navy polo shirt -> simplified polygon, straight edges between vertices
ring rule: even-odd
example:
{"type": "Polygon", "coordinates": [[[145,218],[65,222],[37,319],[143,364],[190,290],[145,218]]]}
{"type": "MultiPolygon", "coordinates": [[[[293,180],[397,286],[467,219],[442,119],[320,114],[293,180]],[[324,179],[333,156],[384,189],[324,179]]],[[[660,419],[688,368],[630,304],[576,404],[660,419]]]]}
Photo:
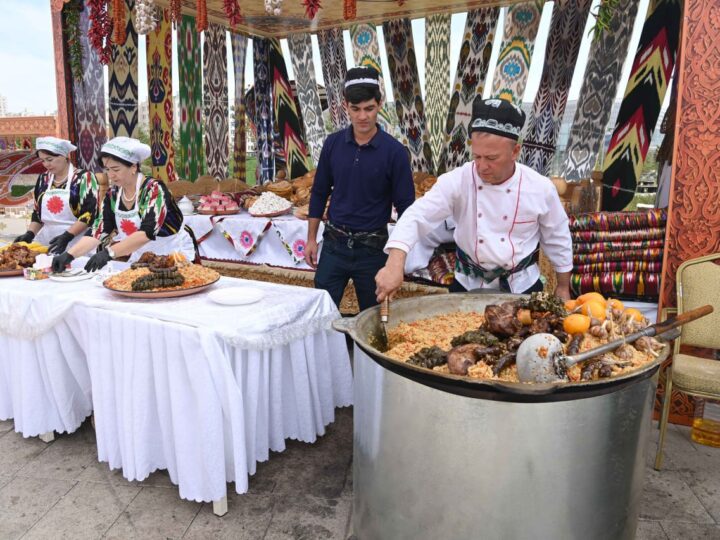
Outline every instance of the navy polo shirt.
{"type": "Polygon", "coordinates": [[[328,215],[330,222],[354,232],[371,231],[386,227],[391,215],[391,208],[394,204],[400,216],[414,201],[414,187],[408,154],[404,146],[390,135],[380,129],[367,144],[358,145],[353,137],[352,125],[329,136],[324,143],[314,179],[309,206],[309,218],[322,218],[328,196],[332,195],[328,215]]]}

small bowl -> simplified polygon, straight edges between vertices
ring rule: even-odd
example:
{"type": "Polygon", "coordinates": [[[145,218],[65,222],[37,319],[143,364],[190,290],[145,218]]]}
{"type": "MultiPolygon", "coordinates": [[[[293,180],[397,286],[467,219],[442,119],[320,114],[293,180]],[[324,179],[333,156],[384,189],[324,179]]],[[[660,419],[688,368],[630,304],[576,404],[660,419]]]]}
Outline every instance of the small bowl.
{"type": "Polygon", "coordinates": [[[23,268],[23,274],[25,279],[32,280],[37,280],[48,279],[52,268],[23,268]]]}

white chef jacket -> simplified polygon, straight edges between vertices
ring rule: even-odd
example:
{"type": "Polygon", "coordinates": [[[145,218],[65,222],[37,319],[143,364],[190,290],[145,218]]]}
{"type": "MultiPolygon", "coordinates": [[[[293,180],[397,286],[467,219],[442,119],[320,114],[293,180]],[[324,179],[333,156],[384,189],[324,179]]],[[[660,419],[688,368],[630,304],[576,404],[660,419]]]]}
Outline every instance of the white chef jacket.
{"type": "MultiPolygon", "coordinates": [[[[408,253],[419,240],[433,232],[446,219],[452,217],[457,224],[454,234],[455,244],[471,257],[475,263],[488,270],[499,267],[510,269],[532,253],[539,244],[557,272],[568,272],[572,270],[572,245],[567,216],[552,181],[528,167],[516,162],[515,171],[511,178],[499,185],[485,183],[477,173],[474,162],[469,162],[441,176],[433,188],[406,210],[396,225],[385,247],[386,254],[393,247],[408,253]]],[[[508,276],[511,292],[520,293],[528,289],[538,280],[540,273],[538,265],[534,265],[508,276]]],[[[499,280],[488,282],[456,272],[455,278],[465,289],[489,288],[500,289],[499,280]]]]}

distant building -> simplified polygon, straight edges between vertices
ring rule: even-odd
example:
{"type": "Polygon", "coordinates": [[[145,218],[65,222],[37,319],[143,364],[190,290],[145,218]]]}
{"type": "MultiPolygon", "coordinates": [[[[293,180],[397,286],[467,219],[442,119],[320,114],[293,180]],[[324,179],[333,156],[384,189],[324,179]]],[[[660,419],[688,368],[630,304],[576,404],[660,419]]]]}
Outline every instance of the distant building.
{"type": "Polygon", "coordinates": [[[0,117],[3,117],[7,115],[7,98],[1,94],[0,95],[0,117]]]}

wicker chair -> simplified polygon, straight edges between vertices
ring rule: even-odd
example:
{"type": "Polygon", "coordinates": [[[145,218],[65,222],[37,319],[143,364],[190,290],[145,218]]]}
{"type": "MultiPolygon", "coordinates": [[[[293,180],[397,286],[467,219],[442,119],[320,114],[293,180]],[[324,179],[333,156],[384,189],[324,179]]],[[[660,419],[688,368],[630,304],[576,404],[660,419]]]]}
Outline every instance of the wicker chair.
{"type": "Polygon", "coordinates": [[[681,336],[675,342],[672,364],[666,369],[666,385],[662,413],[659,426],[660,432],[654,469],[660,470],[663,459],[663,447],[667,426],[672,390],[679,391],[692,396],[714,400],[720,400],[720,361],[680,353],[681,344],[703,348],[720,349],[720,287],[720,253],[687,261],[678,268],[676,276],[677,294],[677,310],[672,309],[664,310],[667,314],[676,311],[682,313],[706,304],[712,305],[715,309],[713,313],[683,326],[681,336]]]}

